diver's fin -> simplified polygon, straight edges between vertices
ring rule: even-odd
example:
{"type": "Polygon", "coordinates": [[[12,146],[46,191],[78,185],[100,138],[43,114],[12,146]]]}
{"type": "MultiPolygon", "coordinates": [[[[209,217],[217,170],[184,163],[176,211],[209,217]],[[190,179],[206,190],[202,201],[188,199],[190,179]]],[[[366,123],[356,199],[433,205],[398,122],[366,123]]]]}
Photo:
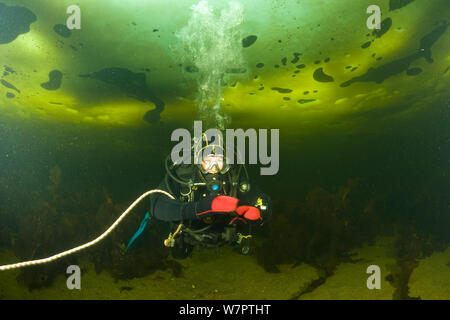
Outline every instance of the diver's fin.
{"type": "Polygon", "coordinates": [[[150,220],[150,216],[149,212],[146,212],[146,213],[143,220],[142,221],[139,228],[136,232],[132,237],[129,242],[126,248],[126,252],[128,252],[135,246],[138,241],[137,241],[142,234],[145,229],[147,225],[149,220],[150,220]]]}

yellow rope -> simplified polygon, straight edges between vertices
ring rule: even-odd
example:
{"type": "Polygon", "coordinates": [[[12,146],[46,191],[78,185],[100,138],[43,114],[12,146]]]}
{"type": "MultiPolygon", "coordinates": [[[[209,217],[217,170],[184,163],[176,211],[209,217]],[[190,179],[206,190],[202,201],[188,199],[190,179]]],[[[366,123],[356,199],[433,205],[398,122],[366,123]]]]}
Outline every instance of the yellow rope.
{"type": "Polygon", "coordinates": [[[123,212],[121,216],[108,228],[105,232],[95,239],[87,243],[66,251],[60,253],[47,258],[35,260],[28,261],[12,264],[0,266],[0,271],[2,271],[19,268],[27,266],[41,264],[51,262],[63,257],[69,255],[87,248],[99,242],[105,238],[125,217],[137,204],[150,194],[155,193],[161,193],[167,196],[172,199],[175,199],[171,194],[165,191],[157,189],[147,191],[147,192],[143,194],[130,205],[127,210],[123,212]]]}

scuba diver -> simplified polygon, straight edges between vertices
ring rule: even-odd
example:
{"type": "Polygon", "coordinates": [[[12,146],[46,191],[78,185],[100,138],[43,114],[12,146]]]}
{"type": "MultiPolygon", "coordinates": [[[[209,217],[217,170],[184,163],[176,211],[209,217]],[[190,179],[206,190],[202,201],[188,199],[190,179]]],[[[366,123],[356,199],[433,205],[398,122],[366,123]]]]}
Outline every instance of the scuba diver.
{"type": "Polygon", "coordinates": [[[108,229],[95,239],[71,249],[60,252],[49,257],[4,265],[0,265],[0,271],[10,270],[40,264],[48,263],[83,250],[96,244],[110,234],[138,203],[149,195],[151,200],[150,210],[145,215],[137,232],[133,235],[126,248],[126,253],[135,247],[146,228],[151,217],[160,220],[170,222],[172,231],[164,242],[164,245],[171,248],[172,256],[177,259],[183,259],[187,257],[195,246],[214,248],[227,244],[231,245],[239,252],[246,255],[252,253],[251,239],[252,235],[252,227],[256,225],[260,226],[271,217],[271,202],[270,198],[249,181],[249,176],[246,168],[242,161],[235,165],[231,165],[232,161],[228,161],[219,137],[219,144],[210,142],[205,134],[196,143],[194,139],[194,164],[186,164],[173,162],[169,164],[170,156],[167,157],[165,165],[166,174],[158,189],[149,190],[136,199],[114,222],[108,229]],[[205,137],[206,146],[200,149],[201,143],[205,137]]]}
{"type": "Polygon", "coordinates": [[[146,214],[139,229],[130,241],[127,247],[127,251],[134,246],[134,242],[144,230],[150,217],[170,223],[171,234],[164,242],[165,246],[170,247],[172,256],[176,259],[184,259],[189,255],[194,247],[214,248],[229,244],[241,254],[247,255],[252,253],[251,239],[253,227],[260,226],[271,217],[271,199],[259,189],[256,185],[250,184],[248,172],[244,164],[229,165],[222,143],[212,143],[203,136],[201,140],[205,140],[207,146],[194,153],[194,164],[174,164],[169,155],[165,160],[166,176],[157,188],[173,195],[174,199],[169,198],[163,194],[154,194],[150,196],[151,201],[150,210],[146,214]]]}

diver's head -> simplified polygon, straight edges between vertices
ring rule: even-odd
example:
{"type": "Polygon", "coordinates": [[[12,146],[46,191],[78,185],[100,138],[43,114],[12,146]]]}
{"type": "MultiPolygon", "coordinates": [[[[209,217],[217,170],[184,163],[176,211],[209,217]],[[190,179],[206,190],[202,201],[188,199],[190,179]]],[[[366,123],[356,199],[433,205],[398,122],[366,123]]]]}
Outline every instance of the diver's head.
{"type": "Polygon", "coordinates": [[[223,155],[213,154],[208,154],[210,155],[203,156],[201,164],[202,172],[205,173],[216,174],[220,172],[224,169],[224,157],[223,155]]]}
{"type": "Polygon", "coordinates": [[[217,138],[213,140],[207,138],[207,136],[203,133],[202,139],[194,144],[194,161],[198,166],[199,170],[204,174],[225,174],[229,169],[229,165],[227,165],[227,159],[225,154],[225,150],[223,144],[223,139],[217,138]]]}

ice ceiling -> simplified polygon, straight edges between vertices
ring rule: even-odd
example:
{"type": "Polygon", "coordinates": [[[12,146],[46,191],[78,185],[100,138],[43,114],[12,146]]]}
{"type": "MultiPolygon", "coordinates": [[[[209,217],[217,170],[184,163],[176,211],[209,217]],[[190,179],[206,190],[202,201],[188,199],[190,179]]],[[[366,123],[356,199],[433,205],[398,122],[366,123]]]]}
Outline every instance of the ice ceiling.
{"type": "MultiPolygon", "coordinates": [[[[368,30],[366,8],[374,1],[326,1],[308,0],[288,1],[235,1],[241,5],[243,20],[239,27],[240,47],[244,65],[229,65],[227,80],[221,82],[221,108],[237,124],[276,126],[281,123],[296,126],[313,124],[341,126],[356,119],[371,117],[379,118],[404,117],[449,94],[450,39],[447,24],[449,10],[447,0],[416,1],[412,0],[376,0],[382,11],[381,30],[368,30]]],[[[79,0],[76,4],[81,8],[81,30],[69,30],[65,25],[69,15],[66,11],[73,1],[0,0],[0,104],[1,116],[49,121],[64,121],[94,125],[151,126],[161,123],[193,120],[197,115],[196,79],[201,71],[196,65],[177,55],[176,48],[180,40],[177,34],[188,22],[192,14],[191,7],[200,1],[159,0],[145,1],[79,0]]],[[[228,5],[224,1],[209,1],[210,6],[219,12],[228,5]]]]}

